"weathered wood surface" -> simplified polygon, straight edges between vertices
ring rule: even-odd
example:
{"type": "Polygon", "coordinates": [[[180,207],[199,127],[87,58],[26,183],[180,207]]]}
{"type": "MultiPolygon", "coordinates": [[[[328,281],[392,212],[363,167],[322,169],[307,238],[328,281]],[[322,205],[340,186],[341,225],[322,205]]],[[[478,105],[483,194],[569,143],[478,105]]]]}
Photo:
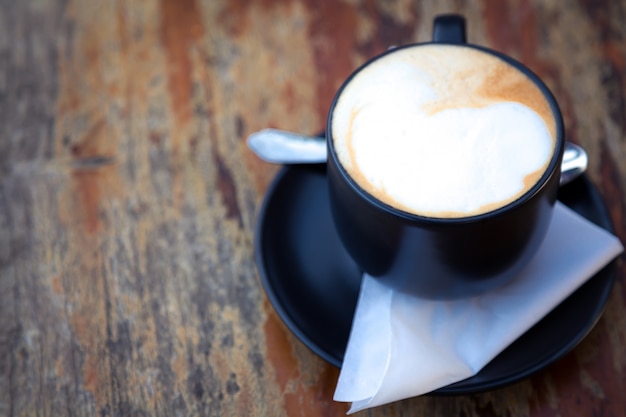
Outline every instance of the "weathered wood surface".
{"type": "MultiPolygon", "coordinates": [[[[582,144],[590,153],[590,177],[604,195],[619,237],[625,241],[626,162],[626,2],[622,1],[363,1],[264,1],[164,0],[160,1],[0,0],[0,415],[13,416],[205,416],[341,416],[348,407],[331,401],[338,371],[311,353],[282,325],[260,286],[253,256],[253,230],[261,199],[277,168],[258,161],[245,147],[246,134],[268,126],[310,133],[321,131],[333,92],[352,69],[387,46],[429,39],[434,14],[457,11],[468,17],[469,41],[493,47],[520,59],[547,81],[562,106],[569,140],[582,144]]],[[[372,416],[626,416],[626,270],[619,262],[619,275],[604,315],[588,338],[562,360],[527,380],[493,392],[459,397],[421,397],[363,412],[372,416]]]]}

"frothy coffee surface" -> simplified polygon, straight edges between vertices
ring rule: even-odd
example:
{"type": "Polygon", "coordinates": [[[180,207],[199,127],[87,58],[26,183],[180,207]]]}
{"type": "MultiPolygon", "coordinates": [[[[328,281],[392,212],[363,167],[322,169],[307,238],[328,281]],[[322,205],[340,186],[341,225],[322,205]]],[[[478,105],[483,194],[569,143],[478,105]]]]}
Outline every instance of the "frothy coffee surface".
{"type": "Polygon", "coordinates": [[[331,116],[333,144],[341,164],[360,186],[385,203],[411,213],[432,217],[465,217],[490,211],[508,204],[530,189],[540,178],[550,162],[556,144],[556,123],[550,105],[538,87],[522,72],[496,57],[472,48],[447,45],[423,45],[395,51],[373,62],[353,78],[343,90],[331,116]]]}

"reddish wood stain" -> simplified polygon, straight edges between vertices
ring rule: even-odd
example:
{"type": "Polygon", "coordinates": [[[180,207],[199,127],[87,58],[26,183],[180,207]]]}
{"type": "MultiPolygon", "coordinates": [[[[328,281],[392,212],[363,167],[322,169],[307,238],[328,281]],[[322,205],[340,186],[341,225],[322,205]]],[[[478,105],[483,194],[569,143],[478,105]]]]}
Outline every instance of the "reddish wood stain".
{"type": "Polygon", "coordinates": [[[93,234],[99,231],[101,227],[101,223],[99,215],[101,193],[99,177],[101,173],[91,170],[79,170],[72,173],[75,192],[79,203],[84,231],[88,234],[93,234]]]}
{"type": "Polygon", "coordinates": [[[604,45],[603,52],[604,54],[615,67],[619,73],[623,74],[626,70],[626,54],[623,47],[616,41],[609,41],[604,45]]]}
{"type": "Polygon", "coordinates": [[[203,30],[195,0],[162,0],[160,4],[161,8],[161,36],[167,61],[169,95],[171,102],[171,110],[174,115],[175,124],[173,137],[176,143],[179,136],[176,132],[185,127],[192,117],[191,96],[192,81],[191,83],[192,65],[190,54],[191,49],[202,35],[203,30]]]}
{"type": "Polygon", "coordinates": [[[324,365],[315,384],[311,386],[306,385],[300,374],[300,365],[292,352],[291,341],[287,335],[286,330],[276,315],[272,312],[265,323],[264,328],[267,344],[267,358],[274,368],[276,373],[276,381],[284,396],[284,406],[285,414],[292,417],[315,415],[324,416],[345,416],[348,408],[346,404],[334,402],[332,397],[338,376],[338,370],[328,364],[324,365]]]}
{"type": "MultiPolygon", "coordinates": [[[[615,161],[611,152],[604,141],[602,143],[600,160],[605,161],[600,167],[602,182],[602,191],[608,202],[616,196],[626,195],[625,185],[620,179],[619,171],[616,168],[620,161],[615,161]]],[[[624,207],[618,204],[610,204],[611,209],[610,216],[615,232],[622,240],[626,239],[626,224],[624,207]]]]}
{"type": "MultiPolygon", "coordinates": [[[[516,46],[519,45],[519,30],[518,20],[512,20],[508,2],[497,2],[490,2],[485,7],[485,23],[491,45],[495,49],[503,52],[508,51],[509,54],[513,53],[516,46]]],[[[519,16],[515,13],[515,17],[519,16]]]]}
{"type": "Polygon", "coordinates": [[[250,15],[247,10],[251,7],[252,3],[264,10],[274,7],[278,7],[283,4],[290,4],[291,0],[228,0],[217,17],[217,19],[227,31],[229,35],[235,38],[246,34],[245,33],[248,28],[250,15]]]}
{"type": "Polygon", "coordinates": [[[70,146],[70,152],[72,157],[79,160],[86,158],[90,158],[102,156],[109,156],[111,153],[111,145],[109,140],[110,136],[107,133],[107,126],[104,118],[100,117],[91,125],[83,135],[70,146]]]}
{"type": "MultiPolygon", "coordinates": [[[[103,336],[101,329],[105,321],[102,309],[98,308],[97,303],[92,303],[89,309],[80,308],[69,315],[69,322],[72,332],[80,346],[81,351],[84,352],[84,360],[82,364],[82,388],[93,396],[98,409],[106,404],[106,388],[103,382],[107,380],[107,370],[103,368],[103,363],[101,355],[101,343],[103,336]]],[[[98,291],[95,287],[94,275],[80,282],[73,282],[72,287],[83,292],[83,297],[93,302],[92,296],[98,291]]],[[[80,270],[84,272],[95,272],[95,268],[90,268],[86,265],[81,265],[80,270]]],[[[93,261],[97,263],[100,257],[96,257],[93,261]]],[[[85,274],[83,278],[89,275],[85,274]]]]}
{"type": "Polygon", "coordinates": [[[93,355],[88,355],[85,361],[83,368],[83,385],[86,390],[94,395],[97,404],[101,406],[105,402],[101,399],[99,387],[99,382],[102,376],[98,374],[97,361],[97,356],[93,355]]]}
{"type": "Polygon", "coordinates": [[[312,0],[307,0],[307,6],[310,11],[311,19],[309,31],[317,71],[318,111],[321,120],[325,120],[332,100],[337,90],[341,84],[356,67],[352,60],[354,45],[354,35],[357,31],[357,11],[349,4],[341,2],[319,2],[312,0]]]}
{"type": "Polygon", "coordinates": [[[58,274],[56,275],[51,276],[50,280],[50,284],[53,291],[56,295],[62,295],[64,291],[63,292],[62,280],[62,276],[58,274]]]}

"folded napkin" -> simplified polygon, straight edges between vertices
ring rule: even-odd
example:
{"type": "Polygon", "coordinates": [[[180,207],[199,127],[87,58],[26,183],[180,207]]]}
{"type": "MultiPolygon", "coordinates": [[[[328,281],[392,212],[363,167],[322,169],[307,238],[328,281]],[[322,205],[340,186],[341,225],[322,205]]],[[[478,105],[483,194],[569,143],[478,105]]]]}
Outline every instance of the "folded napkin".
{"type": "Polygon", "coordinates": [[[349,413],[426,393],[472,376],[603,267],[622,252],[623,247],[616,237],[586,220],[558,202],[547,235],[537,255],[513,281],[492,292],[472,298],[450,301],[436,301],[424,299],[394,291],[368,275],[364,276],[349,341],[334,397],[335,401],[352,402],[349,413]]]}

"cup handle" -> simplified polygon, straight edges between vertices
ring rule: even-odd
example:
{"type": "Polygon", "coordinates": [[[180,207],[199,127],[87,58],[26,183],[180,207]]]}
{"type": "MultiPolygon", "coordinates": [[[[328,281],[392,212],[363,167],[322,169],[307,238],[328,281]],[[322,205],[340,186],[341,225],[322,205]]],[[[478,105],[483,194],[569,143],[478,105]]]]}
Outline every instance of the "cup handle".
{"type": "Polygon", "coordinates": [[[461,44],[466,43],[466,28],[464,16],[453,14],[447,14],[445,15],[440,15],[435,18],[433,26],[433,35],[432,37],[434,42],[454,44],[461,44]]]}

